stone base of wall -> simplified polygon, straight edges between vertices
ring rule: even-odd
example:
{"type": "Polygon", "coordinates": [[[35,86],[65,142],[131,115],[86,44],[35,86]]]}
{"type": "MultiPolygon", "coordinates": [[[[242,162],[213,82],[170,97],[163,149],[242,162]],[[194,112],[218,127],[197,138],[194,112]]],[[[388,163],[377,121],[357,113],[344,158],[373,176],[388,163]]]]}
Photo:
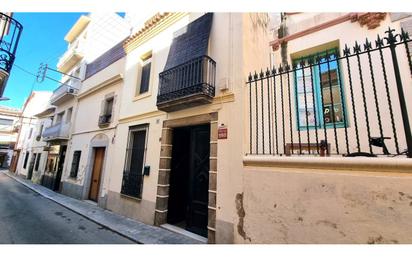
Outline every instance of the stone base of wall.
{"type": "Polygon", "coordinates": [[[251,162],[245,162],[244,175],[244,190],[236,195],[242,200],[237,202],[237,216],[238,221],[235,225],[235,243],[331,243],[335,244],[348,243],[374,244],[379,243],[412,243],[412,220],[412,160],[401,159],[395,160],[384,160],[389,165],[378,164],[372,164],[383,160],[366,160],[367,158],[357,158],[349,160],[342,158],[331,161],[329,158],[319,159],[313,158],[301,163],[293,163],[293,157],[289,157],[289,163],[278,159],[273,162],[262,162],[259,167],[259,161],[251,162]]]}
{"type": "Polygon", "coordinates": [[[151,202],[146,200],[142,200],[136,199],[121,195],[120,193],[109,191],[107,195],[106,206],[107,209],[120,214],[127,217],[152,225],[154,224],[155,202],[151,202]]]}
{"type": "Polygon", "coordinates": [[[77,199],[83,199],[83,186],[82,186],[64,181],[62,184],[61,193],[70,197],[77,199]]]}

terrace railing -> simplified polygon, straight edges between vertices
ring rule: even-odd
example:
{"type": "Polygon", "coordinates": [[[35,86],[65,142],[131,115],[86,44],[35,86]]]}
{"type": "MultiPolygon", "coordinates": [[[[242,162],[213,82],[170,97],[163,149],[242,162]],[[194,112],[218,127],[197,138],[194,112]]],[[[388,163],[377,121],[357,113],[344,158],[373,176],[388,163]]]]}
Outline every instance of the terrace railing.
{"type": "Polygon", "coordinates": [[[249,136],[249,145],[248,154],[257,155],[318,155],[322,156],[337,155],[349,156],[354,155],[374,156],[381,155],[400,155],[404,153],[408,158],[412,157],[412,139],[410,126],[412,98],[412,66],[409,46],[412,41],[403,29],[398,35],[394,30],[389,28],[383,37],[379,36],[372,42],[367,38],[363,44],[355,42],[353,47],[344,46],[342,53],[337,49],[325,51],[294,62],[251,74],[247,80],[249,136]]]}
{"type": "Polygon", "coordinates": [[[23,27],[18,21],[3,13],[0,13],[0,70],[2,70],[9,74],[13,65],[15,57],[18,44],[23,27]]]}
{"type": "Polygon", "coordinates": [[[200,56],[168,70],[164,71],[159,74],[159,78],[160,84],[157,99],[157,105],[160,106],[170,102],[187,98],[196,95],[201,95],[208,99],[212,99],[215,95],[216,62],[208,56],[200,56]]]}

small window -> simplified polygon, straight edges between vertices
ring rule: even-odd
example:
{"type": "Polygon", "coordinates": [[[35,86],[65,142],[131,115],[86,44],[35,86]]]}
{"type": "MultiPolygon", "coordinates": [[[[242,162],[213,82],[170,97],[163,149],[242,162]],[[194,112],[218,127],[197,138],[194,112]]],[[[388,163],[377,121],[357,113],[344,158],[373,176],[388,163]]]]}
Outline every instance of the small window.
{"type": "Polygon", "coordinates": [[[138,90],[138,94],[142,94],[148,92],[150,83],[151,66],[152,56],[151,52],[149,52],[144,55],[141,58],[142,63],[140,64],[142,65],[141,70],[140,84],[138,90]]]}
{"type": "Polygon", "coordinates": [[[41,153],[38,153],[37,156],[35,166],[35,171],[38,171],[41,158],[41,153]]]}
{"type": "Polygon", "coordinates": [[[326,51],[317,53],[313,55],[293,60],[297,67],[300,67],[300,62],[320,57],[321,65],[315,65],[311,68],[307,67],[303,69],[297,69],[295,72],[295,82],[297,105],[297,111],[299,130],[311,129],[316,127],[320,128],[324,126],[329,127],[334,126],[339,127],[343,127],[345,123],[343,119],[345,110],[344,109],[345,104],[341,101],[343,100],[341,89],[343,87],[339,78],[339,62],[335,60],[337,49],[331,49],[326,51]],[[331,61],[328,64],[325,60],[327,53],[331,61]]]}
{"type": "Polygon", "coordinates": [[[81,151],[74,151],[73,156],[72,164],[70,173],[70,177],[75,178],[77,177],[79,166],[81,154],[81,151]]]}
{"type": "Polygon", "coordinates": [[[62,122],[64,114],[64,110],[63,112],[57,114],[56,120],[55,124],[58,124],[62,122]]]}
{"type": "Polygon", "coordinates": [[[40,140],[40,138],[41,136],[44,128],[44,124],[41,124],[40,129],[39,127],[39,132],[37,136],[40,140]]]}
{"type": "Polygon", "coordinates": [[[106,99],[104,114],[108,116],[111,116],[112,114],[114,101],[114,97],[113,97],[106,99]]]}
{"type": "Polygon", "coordinates": [[[126,151],[126,157],[123,176],[122,182],[121,193],[132,197],[141,198],[143,183],[143,173],[144,161],[146,149],[146,144],[147,126],[136,126],[129,129],[129,139],[128,145],[126,151]]]}
{"type": "Polygon", "coordinates": [[[72,107],[68,109],[67,112],[66,119],[66,123],[70,123],[71,121],[72,114],[73,108],[72,107]]]}
{"type": "Polygon", "coordinates": [[[29,158],[29,152],[26,152],[24,161],[23,168],[26,169],[28,160],[29,158]]]}
{"type": "Polygon", "coordinates": [[[29,135],[28,134],[28,139],[30,139],[32,135],[33,132],[33,128],[30,128],[29,135]]]}
{"type": "Polygon", "coordinates": [[[147,92],[149,88],[150,78],[151,64],[150,62],[146,64],[142,67],[142,74],[140,88],[139,93],[141,94],[147,92]]]}

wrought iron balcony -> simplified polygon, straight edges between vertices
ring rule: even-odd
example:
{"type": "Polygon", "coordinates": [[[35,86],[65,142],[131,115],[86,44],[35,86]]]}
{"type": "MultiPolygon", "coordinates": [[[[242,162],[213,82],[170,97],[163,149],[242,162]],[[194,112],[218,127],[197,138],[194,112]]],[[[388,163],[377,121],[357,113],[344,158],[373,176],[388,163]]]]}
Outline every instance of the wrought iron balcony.
{"type": "Polygon", "coordinates": [[[44,141],[63,140],[68,140],[69,138],[69,134],[71,125],[70,121],[69,123],[64,123],[60,122],[60,123],[54,125],[47,128],[43,131],[42,136],[44,141]]]}
{"type": "Polygon", "coordinates": [[[163,72],[159,74],[159,82],[160,80],[159,90],[157,98],[157,106],[159,110],[170,112],[205,104],[210,103],[215,95],[216,62],[208,56],[204,55],[205,56],[198,57],[163,72]]]}
{"type": "Polygon", "coordinates": [[[50,103],[53,105],[58,105],[62,103],[75,97],[77,94],[79,90],[78,88],[72,86],[66,85],[68,84],[63,84],[55,90],[54,89],[53,94],[51,98],[50,99],[50,103]]]}
{"type": "Polygon", "coordinates": [[[16,50],[18,45],[23,26],[17,21],[4,13],[0,13],[0,97],[2,96],[4,89],[15,59],[16,50]]]}
{"type": "Polygon", "coordinates": [[[108,125],[110,124],[112,115],[110,114],[103,114],[105,115],[101,115],[100,114],[98,123],[99,127],[103,127],[108,125]]]}

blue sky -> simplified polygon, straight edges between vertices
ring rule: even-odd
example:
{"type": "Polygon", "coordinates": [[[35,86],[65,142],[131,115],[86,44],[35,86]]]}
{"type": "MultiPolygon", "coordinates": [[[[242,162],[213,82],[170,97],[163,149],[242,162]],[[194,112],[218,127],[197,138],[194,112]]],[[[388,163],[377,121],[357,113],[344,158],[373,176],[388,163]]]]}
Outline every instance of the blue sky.
{"type": "MultiPolygon", "coordinates": [[[[23,30],[16,54],[16,58],[3,96],[11,99],[0,104],[11,107],[21,108],[25,100],[29,95],[32,89],[38,91],[51,91],[58,87],[58,83],[46,79],[41,83],[34,82],[35,77],[19,69],[16,65],[32,73],[37,74],[39,66],[41,62],[47,63],[50,67],[55,68],[59,57],[67,50],[67,43],[63,38],[80,16],[83,13],[20,13],[16,12],[12,16],[23,25],[23,30]]],[[[61,76],[58,73],[48,73],[49,76],[59,80],[61,76]]]]}

